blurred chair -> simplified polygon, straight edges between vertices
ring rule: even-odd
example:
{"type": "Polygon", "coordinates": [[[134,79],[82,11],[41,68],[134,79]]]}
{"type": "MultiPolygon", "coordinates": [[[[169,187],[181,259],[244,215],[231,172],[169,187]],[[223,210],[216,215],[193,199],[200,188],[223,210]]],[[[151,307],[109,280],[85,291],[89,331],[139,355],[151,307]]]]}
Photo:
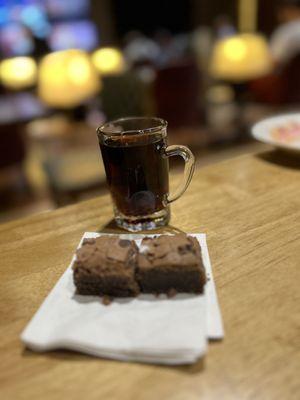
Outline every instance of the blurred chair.
{"type": "Polygon", "coordinates": [[[147,92],[145,85],[133,71],[119,75],[103,77],[103,86],[101,94],[102,109],[108,120],[112,120],[120,117],[133,116],[141,116],[145,114],[145,108],[147,92]]]}
{"type": "Polygon", "coordinates": [[[282,99],[282,83],[281,76],[277,73],[273,73],[268,75],[267,75],[249,82],[248,86],[254,101],[260,103],[271,106],[275,106],[281,103],[282,99]]]}
{"type": "Polygon", "coordinates": [[[299,54],[293,58],[285,65],[280,70],[256,80],[250,83],[250,89],[256,101],[262,103],[272,106],[288,106],[300,104],[300,54],[299,54]]]}
{"type": "Polygon", "coordinates": [[[0,193],[0,204],[6,208],[21,205],[32,199],[32,189],[28,181],[26,173],[24,171],[24,162],[27,155],[26,136],[24,130],[24,124],[28,121],[47,114],[47,110],[36,98],[31,92],[23,92],[21,93],[6,93],[0,96],[0,193]]]}
{"type": "Polygon", "coordinates": [[[194,62],[182,62],[182,63],[158,69],[156,78],[154,82],[154,93],[157,111],[156,112],[158,116],[167,120],[170,128],[176,128],[196,126],[201,122],[201,109],[199,110],[200,77],[198,67],[194,62]]]}
{"type": "Polygon", "coordinates": [[[74,122],[62,115],[55,115],[50,118],[38,120],[28,124],[27,128],[28,134],[34,142],[36,146],[36,151],[39,155],[39,161],[44,172],[44,179],[46,187],[48,187],[53,202],[58,206],[69,204],[85,196],[89,196],[92,192],[101,190],[105,182],[105,176],[100,157],[100,152],[95,131],[84,123],[74,122]]]}
{"type": "Polygon", "coordinates": [[[105,173],[100,158],[98,149],[80,148],[78,149],[71,149],[56,157],[50,158],[44,161],[44,167],[48,180],[49,187],[52,199],[58,207],[60,206],[72,203],[85,196],[86,197],[105,188],[105,173]]]}
{"type": "Polygon", "coordinates": [[[290,61],[283,69],[281,73],[282,97],[281,102],[285,104],[300,104],[300,53],[290,60],[290,61]]]}
{"type": "Polygon", "coordinates": [[[21,194],[28,195],[30,190],[23,168],[23,164],[26,153],[26,147],[24,137],[21,128],[21,124],[17,123],[13,123],[9,124],[0,124],[0,205],[5,207],[12,204],[21,194]]]}
{"type": "Polygon", "coordinates": [[[25,158],[25,143],[24,138],[22,134],[20,124],[16,123],[15,124],[0,124],[0,169],[17,165],[21,165],[25,158]]]}

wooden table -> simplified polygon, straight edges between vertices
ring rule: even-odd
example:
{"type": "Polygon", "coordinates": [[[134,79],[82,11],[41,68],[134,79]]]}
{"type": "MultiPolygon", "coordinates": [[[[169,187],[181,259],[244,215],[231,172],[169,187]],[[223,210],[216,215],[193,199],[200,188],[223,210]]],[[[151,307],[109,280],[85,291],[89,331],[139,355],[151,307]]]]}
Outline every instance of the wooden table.
{"type": "Polygon", "coordinates": [[[65,269],[78,242],[84,231],[114,231],[114,225],[109,223],[111,216],[111,203],[107,196],[0,226],[1,279],[0,284],[1,334],[0,399],[98,399],[122,400],[141,399],[166,399],[179,400],[218,399],[292,400],[300,398],[299,328],[300,272],[300,161],[274,152],[241,157],[201,169],[196,174],[190,188],[182,199],[174,203],[171,231],[206,232],[227,336],[223,342],[211,343],[207,357],[193,366],[165,367],[102,360],[70,352],[57,351],[46,354],[36,354],[23,348],[19,338],[20,333],[65,269]]]}

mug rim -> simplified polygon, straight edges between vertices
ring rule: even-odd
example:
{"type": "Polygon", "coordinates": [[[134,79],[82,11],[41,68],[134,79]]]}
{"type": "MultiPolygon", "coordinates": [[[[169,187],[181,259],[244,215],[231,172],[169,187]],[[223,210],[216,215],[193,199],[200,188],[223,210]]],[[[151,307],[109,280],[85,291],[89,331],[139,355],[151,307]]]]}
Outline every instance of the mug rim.
{"type": "Polygon", "coordinates": [[[166,120],[158,117],[138,117],[132,116],[134,117],[124,117],[109,121],[99,126],[96,130],[98,135],[111,136],[118,136],[132,134],[137,133],[145,135],[157,133],[157,131],[167,127],[168,124],[166,120]],[[107,128],[111,125],[115,125],[120,124],[124,122],[131,121],[129,120],[153,121],[153,126],[148,128],[134,129],[118,131],[105,131],[105,128],[107,128]]]}

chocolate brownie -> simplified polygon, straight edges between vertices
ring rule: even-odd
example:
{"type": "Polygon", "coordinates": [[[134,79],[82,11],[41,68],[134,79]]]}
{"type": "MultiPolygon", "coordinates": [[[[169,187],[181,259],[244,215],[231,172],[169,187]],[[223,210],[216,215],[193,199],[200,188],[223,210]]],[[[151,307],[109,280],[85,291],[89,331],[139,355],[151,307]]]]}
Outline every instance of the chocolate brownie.
{"type": "Polygon", "coordinates": [[[171,236],[161,236],[154,238],[143,238],[137,260],[136,278],[138,281],[142,292],[147,293],[165,293],[170,294],[175,292],[202,293],[206,280],[205,270],[202,261],[200,246],[196,238],[182,234],[171,236]]]}
{"type": "Polygon", "coordinates": [[[136,257],[138,249],[134,241],[123,240],[113,236],[102,236],[95,239],[88,239],[84,241],[82,247],[77,250],[76,255],[76,259],[73,266],[73,275],[74,281],[78,294],[87,295],[104,295],[116,297],[125,297],[134,296],[139,293],[139,288],[135,278],[136,257]]]}

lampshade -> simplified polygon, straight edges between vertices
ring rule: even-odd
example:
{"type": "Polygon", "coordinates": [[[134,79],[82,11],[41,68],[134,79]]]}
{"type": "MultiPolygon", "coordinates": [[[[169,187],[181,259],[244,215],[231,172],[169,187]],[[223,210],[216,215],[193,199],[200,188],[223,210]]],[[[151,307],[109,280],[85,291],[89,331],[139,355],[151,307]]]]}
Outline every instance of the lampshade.
{"type": "Polygon", "coordinates": [[[96,70],[90,60],[88,54],[81,50],[72,49],[48,54],[42,60],[40,64],[38,78],[38,93],[41,99],[50,106],[68,108],[76,106],[95,94],[100,90],[101,83],[96,70]]]}
{"type": "Polygon", "coordinates": [[[95,51],[92,55],[92,61],[94,65],[100,74],[104,76],[107,75],[114,75],[122,73],[126,69],[125,61],[123,55],[120,50],[115,48],[105,47],[95,51]]]}
{"type": "Polygon", "coordinates": [[[35,62],[32,58],[28,57],[16,57],[9,59],[3,60],[0,65],[0,78],[3,85],[9,88],[14,89],[22,89],[31,86],[36,83],[37,75],[37,67],[35,62]]]}
{"type": "Polygon", "coordinates": [[[272,58],[266,41],[262,36],[255,34],[240,34],[218,41],[215,46],[213,53],[211,64],[211,73],[214,78],[238,82],[256,78],[268,73],[272,70],[272,58]]]}

